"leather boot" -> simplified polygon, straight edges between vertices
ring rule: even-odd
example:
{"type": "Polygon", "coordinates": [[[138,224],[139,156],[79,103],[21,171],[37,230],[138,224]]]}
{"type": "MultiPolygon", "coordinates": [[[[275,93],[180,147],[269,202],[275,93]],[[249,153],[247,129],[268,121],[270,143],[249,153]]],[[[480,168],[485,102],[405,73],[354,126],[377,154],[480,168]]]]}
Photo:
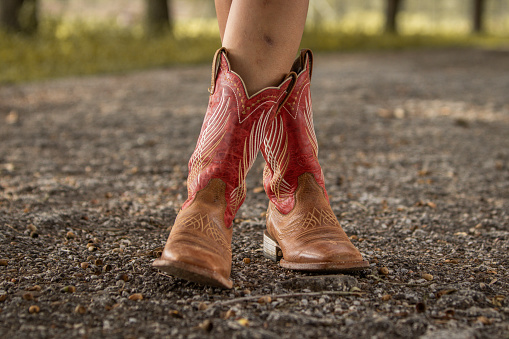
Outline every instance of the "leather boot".
{"type": "Polygon", "coordinates": [[[230,278],[232,255],[231,251],[232,223],[235,215],[245,198],[246,192],[245,178],[254,161],[259,150],[265,134],[279,108],[283,105],[295,83],[296,74],[292,73],[284,79],[279,87],[269,87],[251,96],[247,95],[246,88],[241,78],[231,70],[226,49],[222,48],[215,53],[213,64],[209,103],[196,148],[189,161],[188,198],[183,205],[172,228],[167,242],[160,258],[154,261],[153,266],[176,277],[207,285],[226,288],[233,287],[230,278]]]}
{"type": "Polygon", "coordinates": [[[324,183],[324,177],[317,158],[318,149],[313,122],[310,91],[310,80],[312,72],[312,54],[310,50],[303,50],[291,69],[298,74],[296,84],[288,100],[283,106],[270,127],[261,148],[266,164],[264,172],[264,188],[270,200],[267,215],[267,229],[264,234],[264,255],[276,261],[280,259],[280,265],[286,268],[307,271],[347,271],[368,268],[368,262],[364,261],[360,253],[353,245],[341,227],[330,206],[324,183]]]}

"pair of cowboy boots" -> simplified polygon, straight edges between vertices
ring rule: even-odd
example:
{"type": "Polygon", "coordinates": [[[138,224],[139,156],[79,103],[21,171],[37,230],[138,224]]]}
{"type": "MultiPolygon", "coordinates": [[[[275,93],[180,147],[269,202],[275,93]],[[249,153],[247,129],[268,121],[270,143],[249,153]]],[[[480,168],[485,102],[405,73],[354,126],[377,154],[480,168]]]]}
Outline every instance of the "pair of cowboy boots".
{"type": "Polygon", "coordinates": [[[180,278],[207,285],[226,288],[231,288],[233,284],[230,279],[232,255],[231,250],[232,222],[246,195],[246,176],[260,149],[266,161],[264,172],[264,188],[270,200],[267,212],[267,229],[264,233],[264,255],[279,262],[282,267],[305,271],[346,271],[367,268],[368,264],[346,236],[332,211],[324,185],[324,178],[317,156],[318,149],[313,123],[310,92],[310,80],[312,72],[312,53],[308,50],[303,50],[289,73],[278,87],[269,87],[249,96],[241,77],[231,70],[226,49],[222,48],[217,51],[214,57],[212,68],[211,94],[207,111],[196,148],[189,161],[188,198],[180,210],[161,257],[152,264],[160,270],[180,278]]]}

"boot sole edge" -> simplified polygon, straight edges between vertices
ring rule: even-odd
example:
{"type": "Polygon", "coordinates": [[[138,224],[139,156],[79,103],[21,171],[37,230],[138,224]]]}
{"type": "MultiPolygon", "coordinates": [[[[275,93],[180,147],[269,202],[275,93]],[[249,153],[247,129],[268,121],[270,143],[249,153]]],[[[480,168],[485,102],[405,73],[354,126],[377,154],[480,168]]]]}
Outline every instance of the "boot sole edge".
{"type": "Polygon", "coordinates": [[[216,272],[200,267],[181,262],[162,259],[156,259],[152,265],[154,267],[168,274],[178,278],[197,283],[203,285],[228,289],[233,288],[233,282],[229,279],[223,277],[216,272]]]}
{"type": "Polygon", "coordinates": [[[337,262],[327,262],[307,263],[303,263],[289,262],[281,258],[279,265],[284,268],[301,271],[314,272],[353,272],[363,270],[369,268],[369,261],[359,261],[337,262]]]}
{"type": "Polygon", "coordinates": [[[369,268],[369,262],[364,260],[356,261],[317,262],[305,263],[291,262],[284,260],[281,248],[275,239],[271,237],[265,229],[263,236],[263,253],[265,257],[273,261],[277,262],[279,261],[280,266],[287,269],[312,272],[350,272],[362,270],[369,268]]]}

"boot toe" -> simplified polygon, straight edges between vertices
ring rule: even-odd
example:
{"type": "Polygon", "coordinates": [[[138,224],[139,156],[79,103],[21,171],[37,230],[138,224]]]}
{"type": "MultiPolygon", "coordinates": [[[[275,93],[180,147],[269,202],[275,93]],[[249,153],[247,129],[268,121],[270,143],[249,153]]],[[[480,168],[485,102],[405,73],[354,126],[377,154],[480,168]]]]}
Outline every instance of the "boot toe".
{"type": "Polygon", "coordinates": [[[176,277],[202,284],[225,288],[232,288],[232,283],[229,278],[230,274],[230,270],[224,268],[231,267],[231,263],[224,263],[225,259],[215,253],[211,253],[199,248],[191,248],[184,246],[179,246],[178,250],[170,249],[165,249],[160,258],[154,261],[153,266],[176,277]]]}
{"type": "Polygon", "coordinates": [[[160,259],[171,262],[178,262],[216,272],[224,276],[229,276],[230,272],[226,272],[225,267],[229,267],[228,263],[224,263],[225,259],[219,255],[203,249],[194,247],[179,246],[179,248],[174,250],[170,249],[165,249],[162,254],[160,259]]]}

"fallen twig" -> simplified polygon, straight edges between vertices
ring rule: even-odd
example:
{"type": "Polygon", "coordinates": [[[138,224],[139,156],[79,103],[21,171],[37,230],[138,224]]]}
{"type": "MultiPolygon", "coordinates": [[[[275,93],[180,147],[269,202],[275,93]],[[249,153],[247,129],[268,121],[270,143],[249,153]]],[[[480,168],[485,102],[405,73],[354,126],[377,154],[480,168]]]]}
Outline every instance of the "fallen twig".
{"type": "Polygon", "coordinates": [[[10,228],[16,232],[18,233],[22,233],[10,225],[8,224],[6,224],[4,225],[10,228]]]}
{"type": "Polygon", "coordinates": [[[431,282],[420,284],[411,283],[407,283],[401,282],[402,283],[396,282],[387,281],[375,275],[367,275],[367,277],[371,277],[375,279],[376,280],[386,283],[396,285],[401,285],[413,287],[426,287],[436,282],[431,282]]]}
{"type": "Polygon", "coordinates": [[[170,278],[174,278],[174,277],[167,274],[163,272],[158,271],[157,274],[170,278]]]}
{"type": "Polygon", "coordinates": [[[309,292],[295,293],[283,294],[263,295],[244,297],[236,298],[228,300],[222,301],[218,301],[213,304],[218,305],[222,305],[220,306],[226,305],[233,304],[241,302],[250,301],[257,301],[261,298],[269,297],[273,300],[281,298],[303,297],[329,295],[357,296],[362,296],[365,292],[358,292],[336,291],[324,291],[320,292],[309,292]]]}

